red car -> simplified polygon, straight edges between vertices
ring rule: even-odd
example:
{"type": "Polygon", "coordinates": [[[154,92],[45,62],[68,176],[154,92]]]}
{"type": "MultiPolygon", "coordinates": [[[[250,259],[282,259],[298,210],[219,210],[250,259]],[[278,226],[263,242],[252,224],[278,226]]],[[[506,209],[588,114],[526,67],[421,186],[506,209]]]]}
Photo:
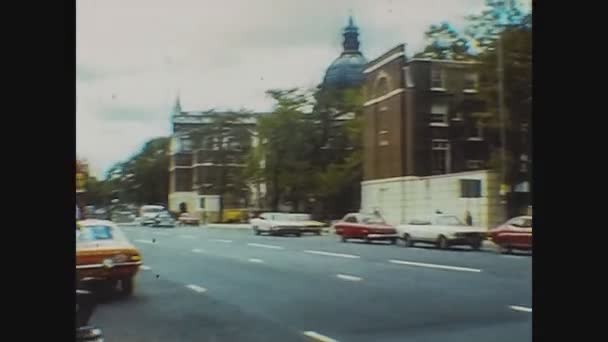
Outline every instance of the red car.
{"type": "Polygon", "coordinates": [[[334,227],[336,234],[341,236],[342,242],[346,242],[349,239],[361,239],[368,243],[374,240],[388,240],[394,245],[399,237],[395,228],[388,224],[380,217],[376,215],[372,215],[357,213],[349,213],[340,221],[334,224],[334,227]]]}
{"type": "Polygon", "coordinates": [[[532,250],[532,216],[520,216],[511,219],[505,223],[493,229],[489,232],[489,236],[492,241],[499,246],[499,251],[502,253],[510,253],[513,249],[522,250],[532,250]]]}

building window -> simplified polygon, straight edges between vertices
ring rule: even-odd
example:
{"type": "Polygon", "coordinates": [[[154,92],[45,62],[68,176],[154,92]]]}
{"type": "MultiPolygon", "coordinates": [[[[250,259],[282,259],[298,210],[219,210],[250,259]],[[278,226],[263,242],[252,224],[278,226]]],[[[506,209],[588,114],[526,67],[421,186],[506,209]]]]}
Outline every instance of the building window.
{"type": "Polygon", "coordinates": [[[388,93],[389,91],[388,81],[387,77],[382,77],[378,79],[376,87],[376,91],[375,96],[378,97],[388,93]]]}
{"type": "Polygon", "coordinates": [[[479,85],[479,78],[477,73],[476,73],[470,72],[472,73],[466,73],[465,76],[464,89],[463,91],[467,93],[475,93],[478,91],[479,85]]]}
{"type": "Polygon", "coordinates": [[[387,146],[389,145],[388,134],[388,130],[383,130],[378,133],[379,145],[380,146],[387,146]]]}
{"type": "Polygon", "coordinates": [[[185,136],[181,138],[182,151],[192,151],[192,140],[187,136],[185,136]]]}
{"type": "Polygon", "coordinates": [[[480,120],[474,120],[473,124],[472,131],[469,138],[467,139],[470,141],[479,141],[483,140],[483,122],[480,120]]]}
{"type": "Polygon", "coordinates": [[[431,108],[431,115],[430,119],[431,125],[436,125],[438,124],[443,126],[448,124],[448,119],[447,121],[448,116],[448,108],[447,104],[433,104],[431,108]]]}
{"type": "Polygon", "coordinates": [[[432,142],[432,174],[444,174],[450,172],[449,163],[450,165],[449,154],[449,142],[444,139],[434,139],[432,142]]]}
{"type": "Polygon", "coordinates": [[[461,198],[477,198],[481,197],[481,180],[473,179],[462,179],[460,180],[461,190],[461,198]]]}
{"type": "Polygon", "coordinates": [[[520,172],[524,173],[528,171],[528,157],[526,154],[522,154],[520,158],[520,172]]]}
{"type": "Polygon", "coordinates": [[[199,208],[201,209],[205,209],[205,199],[204,197],[200,197],[199,202],[199,208]]]}
{"type": "Polygon", "coordinates": [[[431,67],[431,90],[445,90],[445,77],[444,72],[440,65],[435,65],[434,63],[431,67]]]}
{"type": "Polygon", "coordinates": [[[412,88],[415,87],[415,86],[411,72],[410,68],[405,66],[404,71],[406,81],[406,85],[408,88],[412,88]]]}

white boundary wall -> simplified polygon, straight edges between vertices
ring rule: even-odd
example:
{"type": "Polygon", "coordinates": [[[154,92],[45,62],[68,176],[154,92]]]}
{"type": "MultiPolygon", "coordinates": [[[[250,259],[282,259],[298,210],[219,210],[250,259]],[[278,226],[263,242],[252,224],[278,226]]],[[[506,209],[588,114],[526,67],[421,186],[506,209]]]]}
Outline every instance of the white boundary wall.
{"type": "Polygon", "coordinates": [[[491,171],[484,170],[425,177],[400,177],[366,181],[362,182],[361,212],[372,212],[377,209],[389,223],[394,225],[407,223],[410,219],[428,217],[440,209],[445,214],[455,215],[464,220],[466,210],[470,210],[473,220],[473,225],[490,228],[504,221],[504,210],[500,203],[499,190],[499,175],[491,171]],[[481,181],[481,198],[461,198],[460,179],[476,179],[481,181]]]}

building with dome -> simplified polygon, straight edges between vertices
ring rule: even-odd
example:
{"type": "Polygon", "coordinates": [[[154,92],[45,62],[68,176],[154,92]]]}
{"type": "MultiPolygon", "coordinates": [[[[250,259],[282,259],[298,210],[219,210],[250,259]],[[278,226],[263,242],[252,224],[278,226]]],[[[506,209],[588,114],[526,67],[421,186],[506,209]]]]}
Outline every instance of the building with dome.
{"type": "Polygon", "coordinates": [[[323,90],[340,90],[358,87],[362,85],[365,79],[363,72],[368,61],[359,50],[360,44],[358,37],[359,35],[358,28],[354,23],[352,16],[351,16],[348,23],[343,32],[343,51],[338,58],[334,60],[328,68],[325,75],[322,86],[323,90]]]}

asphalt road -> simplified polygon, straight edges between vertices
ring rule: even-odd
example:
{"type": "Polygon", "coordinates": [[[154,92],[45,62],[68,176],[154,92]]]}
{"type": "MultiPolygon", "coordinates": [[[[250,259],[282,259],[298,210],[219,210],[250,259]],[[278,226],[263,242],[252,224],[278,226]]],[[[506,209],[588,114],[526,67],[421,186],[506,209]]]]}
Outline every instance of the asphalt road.
{"type": "Polygon", "coordinates": [[[307,340],[352,342],[361,341],[530,341],[532,337],[532,268],[530,254],[500,255],[487,246],[481,251],[472,251],[465,247],[446,251],[425,247],[390,246],[380,242],[372,244],[339,242],[335,235],[292,237],[254,236],[250,230],[200,227],[174,228],[123,227],[129,237],[142,252],[144,264],[137,277],[135,294],[129,299],[112,299],[100,304],[90,323],[103,329],[107,341],[303,341],[307,340]]]}

